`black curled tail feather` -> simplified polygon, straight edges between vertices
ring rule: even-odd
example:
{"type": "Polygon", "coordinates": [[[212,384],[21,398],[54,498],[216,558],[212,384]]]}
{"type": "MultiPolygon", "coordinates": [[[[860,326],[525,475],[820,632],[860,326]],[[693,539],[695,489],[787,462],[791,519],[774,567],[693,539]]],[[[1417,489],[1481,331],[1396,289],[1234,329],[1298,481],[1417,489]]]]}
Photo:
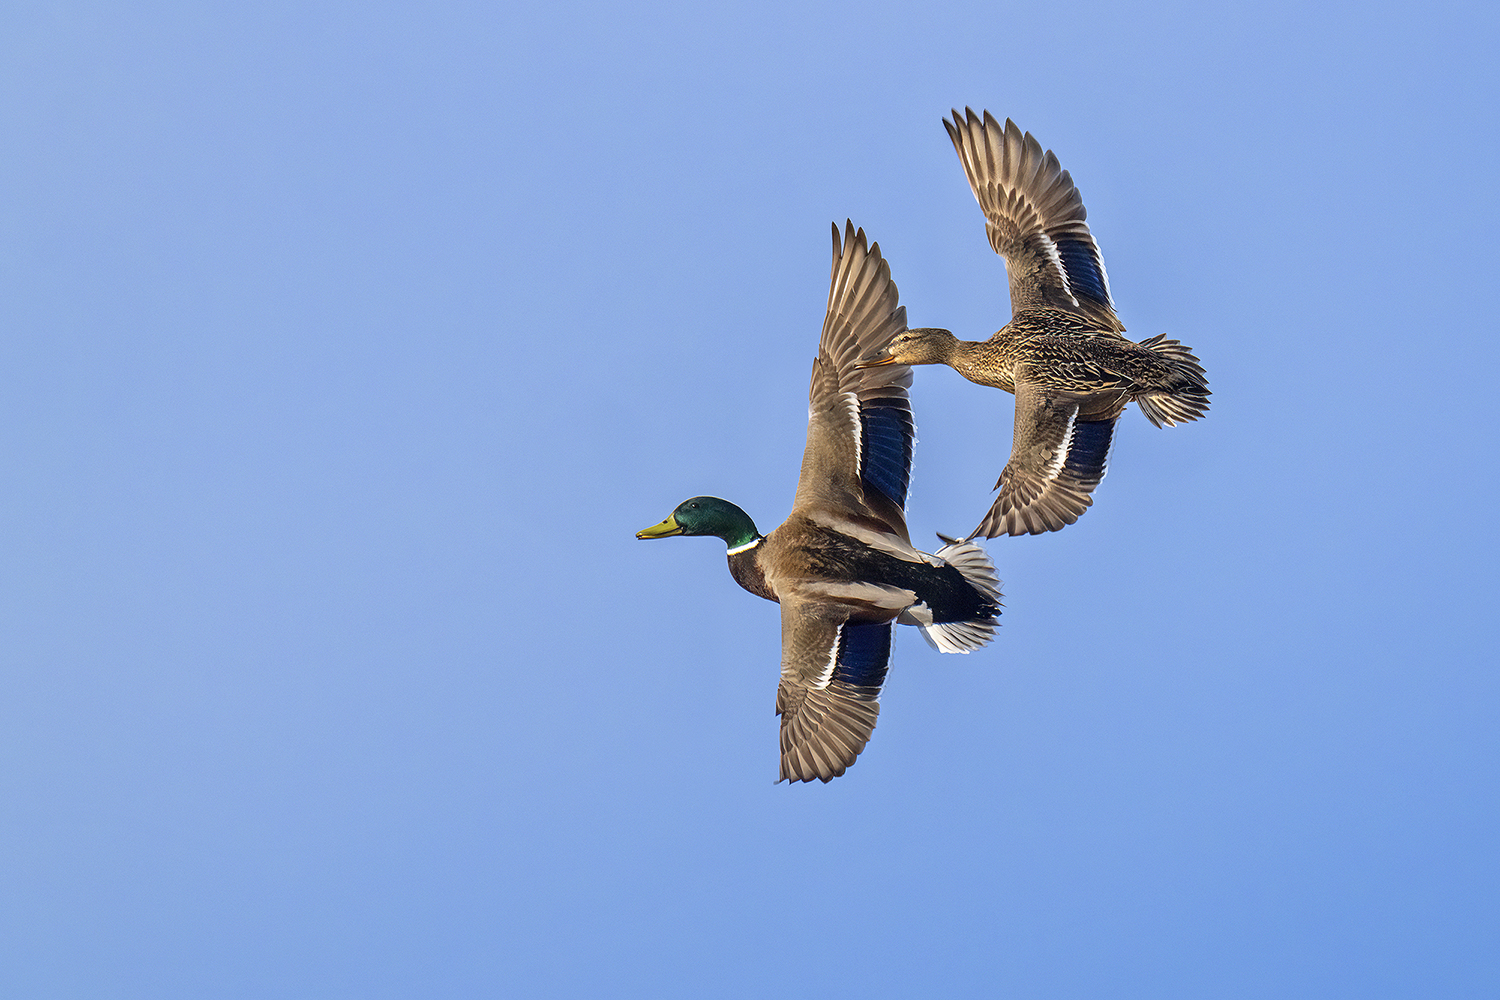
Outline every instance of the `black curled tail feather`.
{"type": "Polygon", "coordinates": [[[911,623],[920,625],[925,639],[939,651],[951,653],[968,653],[990,642],[998,625],[997,617],[1000,613],[1000,580],[986,551],[977,542],[951,539],[938,535],[946,544],[935,553],[945,564],[932,570],[944,583],[925,596],[924,603],[907,611],[911,623]]]}

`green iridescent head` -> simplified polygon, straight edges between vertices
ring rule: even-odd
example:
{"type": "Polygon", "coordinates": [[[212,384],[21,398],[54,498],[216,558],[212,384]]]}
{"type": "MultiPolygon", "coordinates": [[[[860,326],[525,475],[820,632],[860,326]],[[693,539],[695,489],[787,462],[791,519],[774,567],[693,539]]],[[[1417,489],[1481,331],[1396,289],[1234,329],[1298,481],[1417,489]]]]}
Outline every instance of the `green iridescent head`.
{"type": "Polygon", "coordinates": [[[691,498],[681,503],[666,520],[657,525],[637,532],[636,538],[649,539],[683,535],[715,536],[723,539],[729,548],[737,548],[748,544],[761,537],[753,521],[746,512],[735,504],[717,497],[701,496],[691,498]]]}

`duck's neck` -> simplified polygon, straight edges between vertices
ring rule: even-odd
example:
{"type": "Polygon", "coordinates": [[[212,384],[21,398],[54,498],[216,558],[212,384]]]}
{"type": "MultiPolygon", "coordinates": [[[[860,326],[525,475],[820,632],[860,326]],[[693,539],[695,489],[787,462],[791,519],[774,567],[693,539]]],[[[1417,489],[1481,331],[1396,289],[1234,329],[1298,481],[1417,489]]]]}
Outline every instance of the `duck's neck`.
{"type": "Polygon", "coordinates": [[[1008,330],[1003,329],[988,341],[957,341],[947,363],[965,378],[975,383],[1014,392],[1014,378],[1003,349],[1004,336],[1008,330]]]}

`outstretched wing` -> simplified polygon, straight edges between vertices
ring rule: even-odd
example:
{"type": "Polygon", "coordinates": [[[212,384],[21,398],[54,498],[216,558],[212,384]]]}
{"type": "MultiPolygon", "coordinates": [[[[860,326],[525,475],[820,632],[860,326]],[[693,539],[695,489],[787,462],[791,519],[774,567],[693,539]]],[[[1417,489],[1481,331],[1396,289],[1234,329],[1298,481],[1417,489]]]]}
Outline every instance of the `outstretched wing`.
{"type": "Polygon", "coordinates": [[[986,110],[982,118],[968,108],[964,117],[953,111],[953,122],[943,121],[962,164],[972,190],[987,219],[987,231],[991,245],[1006,260],[1013,312],[1040,307],[1058,308],[1081,314],[1108,330],[1125,330],[1114,310],[1102,257],[1087,225],[1084,203],[1070,176],[1050,150],[1044,152],[1037,140],[1008,119],[1003,127],[986,110]]]}
{"type": "Polygon", "coordinates": [[[1121,401],[1093,401],[1097,412],[1081,411],[1079,401],[1048,393],[1024,382],[1017,382],[1012,454],[996,485],[1001,492],[974,534],[985,536],[1037,534],[1058,530],[1075,522],[1092,503],[1091,494],[1105,475],[1114,428],[1121,410],[1121,401]]]}
{"type": "Polygon", "coordinates": [[[858,230],[847,222],[842,244],[837,226],[833,226],[833,258],[828,305],[809,391],[809,430],[794,508],[801,513],[823,512],[908,539],[904,513],[915,435],[908,390],[913,378],[909,366],[896,365],[856,368],[857,361],[886,343],[906,327],[905,309],[899,305],[898,292],[877,244],[868,244],[863,229],[858,230]]]}
{"type": "Polygon", "coordinates": [[[792,781],[829,780],[843,774],[860,754],[874,730],[879,710],[877,699],[888,668],[894,622],[860,624],[838,618],[836,609],[825,604],[782,603],[783,663],[776,708],[781,718],[780,779],[792,781]]]}

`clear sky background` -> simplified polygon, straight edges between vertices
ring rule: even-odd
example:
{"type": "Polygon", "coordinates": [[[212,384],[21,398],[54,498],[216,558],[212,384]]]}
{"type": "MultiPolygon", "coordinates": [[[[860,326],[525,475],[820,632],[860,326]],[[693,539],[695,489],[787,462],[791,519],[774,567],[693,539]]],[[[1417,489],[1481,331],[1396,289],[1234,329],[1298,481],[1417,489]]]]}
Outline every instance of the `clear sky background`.
{"type": "MultiPolygon", "coordinates": [[[[21,998],[745,997],[1364,998],[1500,996],[1500,831],[1496,589],[1497,19],[1489,4],[1416,3],[1313,11],[1301,3],[591,5],[16,2],[0,20],[0,995],[21,998]],[[1215,395],[1206,421],[1161,431],[1127,412],[1095,508],[1063,533],[989,543],[1006,588],[1004,628],[985,651],[942,658],[902,628],[876,736],[851,773],[827,786],[776,786],[778,610],[732,584],[718,540],[637,541],[632,535],[696,492],[735,499],[768,531],[789,512],[803,443],[807,381],[826,298],[831,223],[851,218],[883,246],[912,322],[984,339],[1010,315],[1005,279],[939,118],[968,104],[1033,131],[1079,182],[1130,334],[1178,336],[1203,358],[1215,395]]],[[[919,542],[975,525],[1009,449],[1012,398],[927,367],[912,389],[920,436],[909,513],[919,542]]]]}

